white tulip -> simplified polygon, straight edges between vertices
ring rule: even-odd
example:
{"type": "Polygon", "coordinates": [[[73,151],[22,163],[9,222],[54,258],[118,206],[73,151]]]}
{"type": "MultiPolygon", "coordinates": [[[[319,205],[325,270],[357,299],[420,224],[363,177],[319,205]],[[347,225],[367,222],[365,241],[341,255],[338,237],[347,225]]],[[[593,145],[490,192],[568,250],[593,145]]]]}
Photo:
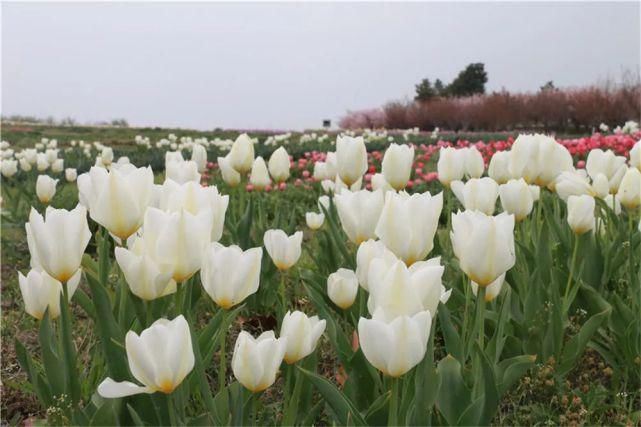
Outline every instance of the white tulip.
{"type": "Polygon", "coordinates": [[[217,161],[221,172],[222,177],[226,184],[232,187],[236,186],[240,183],[241,179],[241,174],[232,167],[228,157],[218,157],[217,161]]]}
{"type": "Polygon", "coordinates": [[[373,366],[385,374],[394,377],[399,377],[413,368],[424,358],[430,333],[431,323],[431,317],[429,312],[425,311],[409,316],[397,317],[389,323],[375,318],[371,319],[360,318],[358,326],[359,343],[366,358],[373,366]]]}
{"type": "Polygon", "coordinates": [[[293,364],[309,355],[315,350],[318,340],[325,330],[326,324],[326,320],[319,320],[318,316],[309,317],[302,312],[298,311],[290,312],[289,310],[285,315],[282,321],[280,333],[281,338],[286,338],[286,349],[284,359],[287,364],[293,364]]]}
{"type": "Polygon", "coordinates": [[[407,145],[390,144],[385,153],[382,162],[382,172],[387,182],[397,191],[404,189],[410,179],[414,157],[414,148],[407,145]]]}
{"type": "Polygon", "coordinates": [[[48,162],[45,154],[43,153],[38,153],[37,156],[37,160],[36,164],[38,172],[44,172],[45,170],[49,168],[49,162],[48,162]]]}
{"type": "Polygon", "coordinates": [[[429,192],[410,195],[404,192],[399,193],[387,192],[385,196],[385,203],[375,230],[376,236],[398,257],[402,259],[409,265],[426,257],[433,248],[433,239],[436,232],[443,203],[442,193],[432,197],[429,192]]]}
{"type": "Polygon", "coordinates": [[[297,262],[300,257],[302,249],[301,249],[303,233],[299,231],[289,236],[282,230],[272,230],[265,231],[264,238],[264,245],[270,257],[278,269],[282,271],[288,270],[297,262]]]}
{"type": "Polygon", "coordinates": [[[562,200],[567,201],[568,197],[572,195],[587,195],[594,196],[595,192],[593,188],[590,184],[589,179],[576,171],[566,171],[559,174],[555,181],[555,191],[562,200]]]}
{"type": "Polygon", "coordinates": [[[78,185],[80,202],[88,208],[91,218],[123,242],[138,230],[143,222],[145,211],[151,200],[154,176],[150,167],[141,168],[127,167],[113,169],[109,172],[105,169],[93,166],[88,173],[81,174],[78,178],[78,185]]]}
{"type": "Polygon", "coordinates": [[[464,183],[461,181],[454,181],[450,184],[453,192],[466,210],[478,210],[488,215],[492,215],[495,209],[496,201],[499,195],[499,185],[491,178],[486,177],[482,178],[473,178],[464,183]]]}
{"type": "Polygon", "coordinates": [[[483,158],[481,154],[476,147],[472,146],[463,149],[465,156],[465,175],[471,178],[479,178],[483,175],[484,169],[484,162],[483,158]]]}
{"type": "Polygon", "coordinates": [[[200,274],[203,287],[207,293],[217,305],[225,309],[229,309],[243,301],[258,290],[262,258],[262,248],[252,248],[245,251],[235,245],[226,247],[214,241],[207,249],[204,255],[200,274]]]}
{"type": "Polygon", "coordinates": [[[187,182],[191,182],[200,183],[201,177],[200,173],[198,171],[198,166],[196,162],[192,161],[171,161],[166,163],[166,168],[165,173],[166,179],[170,179],[180,184],[183,184],[187,182]]]}
{"type": "Polygon", "coordinates": [[[20,167],[23,171],[28,172],[32,170],[32,164],[25,158],[21,158],[19,161],[19,163],[20,167]]]}
{"type": "Polygon", "coordinates": [[[65,169],[65,178],[68,182],[72,182],[76,181],[78,175],[77,174],[77,170],[74,168],[69,168],[65,169]]]}
{"type": "Polygon", "coordinates": [[[170,264],[159,263],[146,252],[143,238],[139,237],[134,239],[130,249],[126,249],[122,247],[115,247],[115,257],[118,264],[132,293],[142,299],[150,301],[176,292],[177,288],[176,283],[172,278],[173,271],[170,264]]]}
{"type": "Polygon", "coordinates": [[[440,258],[434,258],[427,261],[416,262],[409,269],[402,261],[397,260],[390,264],[384,258],[377,258],[370,263],[369,276],[369,298],[367,304],[369,312],[373,315],[378,312],[380,317],[384,317],[387,322],[399,316],[410,316],[423,311],[429,311],[431,316],[435,316],[439,302],[445,304],[449,299],[452,290],[447,291],[443,285],[441,279],[444,272],[444,267],[440,265],[440,258]]]}
{"type": "Polygon", "coordinates": [[[1,171],[2,175],[7,178],[9,178],[16,174],[18,170],[18,161],[14,160],[2,160],[0,163],[1,171]]]}
{"type": "Polygon", "coordinates": [[[455,256],[458,258],[460,267],[470,279],[474,281],[482,287],[488,286],[502,274],[514,266],[515,262],[514,231],[514,216],[503,213],[497,216],[489,216],[477,211],[465,211],[452,215],[452,230],[450,235],[455,256]]]}
{"type": "Polygon", "coordinates": [[[285,353],[287,344],[287,338],[282,338],[276,339],[273,331],[267,331],[262,333],[259,337],[255,339],[247,332],[241,331],[236,341],[232,361],[232,369],[235,377],[244,387],[254,393],[260,392],[266,389],[274,383],[285,353]]]}
{"type": "Polygon", "coordinates": [[[523,178],[529,184],[535,184],[541,186],[549,186],[554,187],[555,180],[560,173],[566,171],[571,171],[573,168],[573,163],[571,155],[567,149],[562,145],[556,142],[552,137],[537,134],[535,135],[519,135],[512,146],[510,153],[510,173],[513,178],[523,178]]]}
{"type": "Polygon", "coordinates": [[[539,186],[530,186],[521,178],[517,180],[511,179],[507,183],[499,185],[499,191],[501,203],[504,211],[515,216],[516,222],[521,221],[527,217],[533,209],[534,201],[533,193],[531,187],[533,187],[539,190],[539,186]]]}
{"type": "Polygon", "coordinates": [[[207,151],[205,147],[199,144],[194,144],[192,147],[192,151],[191,160],[197,164],[197,169],[199,173],[203,173],[206,169],[207,165],[207,151]]]}
{"type": "Polygon", "coordinates": [[[56,192],[56,186],[58,182],[58,179],[54,179],[47,175],[39,175],[36,182],[36,193],[39,200],[44,204],[49,204],[51,200],[54,196],[56,192]]]}
{"type": "Polygon", "coordinates": [[[64,169],[64,160],[62,159],[55,159],[51,164],[51,168],[52,172],[57,173],[61,173],[64,169]]]}
{"type": "Polygon", "coordinates": [[[59,150],[55,149],[47,149],[44,154],[45,154],[47,161],[49,164],[53,164],[57,159],[59,150]]]}
{"type": "Polygon", "coordinates": [[[184,317],[181,315],[170,321],[163,318],[156,321],[139,335],[132,331],[126,333],[125,345],[130,371],[143,386],[127,381],[117,382],[108,377],[98,386],[98,394],[105,398],[116,398],[145,393],[150,394],[156,392],[170,394],[176,389],[193,369],[195,360],[193,352],[191,336],[189,326],[184,317]]]}
{"type": "Polygon", "coordinates": [[[204,187],[198,183],[191,181],[181,185],[171,180],[166,180],[161,188],[159,196],[158,207],[163,210],[173,212],[179,212],[183,209],[193,215],[196,215],[204,211],[209,211],[212,226],[211,241],[218,241],[222,236],[226,213],[229,202],[229,196],[220,194],[216,186],[210,186],[204,187]]]}
{"type": "Polygon", "coordinates": [[[271,154],[268,164],[269,173],[274,180],[279,183],[285,181],[289,178],[290,172],[290,163],[289,156],[285,148],[281,146],[271,154]]]}
{"type": "Polygon", "coordinates": [[[338,174],[343,182],[348,186],[350,186],[360,179],[367,170],[368,165],[367,158],[367,153],[363,137],[338,136],[336,143],[336,157],[338,174]]]}
{"type": "Polygon", "coordinates": [[[317,230],[321,228],[324,222],[325,217],[323,213],[321,213],[307,212],[305,215],[306,223],[308,227],[312,230],[317,230]]]}
{"type": "Polygon", "coordinates": [[[243,133],[244,134],[239,135],[233,144],[228,158],[232,167],[241,174],[245,174],[251,170],[254,160],[254,146],[252,140],[248,135],[243,133]]]}
{"type": "Polygon", "coordinates": [[[91,237],[91,233],[87,224],[86,210],[83,206],[79,205],[71,211],[60,209],[47,208],[44,217],[32,208],[29,217],[29,222],[25,224],[27,235],[31,237],[32,243],[29,248],[32,256],[36,258],[41,266],[50,276],[63,283],[71,279],[76,273],[80,267],[82,257],[91,237]]]}
{"type": "Polygon", "coordinates": [[[369,282],[368,277],[371,261],[377,258],[383,258],[389,266],[397,260],[395,255],[388,249],[382,241],[377,241],[370,239],[360,244],[357,251],[356,258],[357,267],[356,272],[360,286],[365,290],[369,290],[369,282]]]}
{"type": "MultiPolygon", "coordinates": [[[[25,311],[30,315],[39,320],[43,318],[46,310],[49,309],[49,316],[53,319],[57,318],[60,313],[60,297],[63,293],[62,284],[57,280],[53,278],[45,272],[33,269],[29,271],[26,277],[19,272],[19,286],[25,305],[25,311]]],[[[69,280],[67,284],[68,288],[68,299],[70,302],[74,293],[78,286],[81,276],[81,270],[78,270],[69,280]]]]}
{"type": "Polygon", "coordinates": [[[357,295],[359,283],[356,275],[354,271],[345,268],[341,268],[329,275],[327,281],[327,292],[330,299],[334,304],[343,309],[347,309],[352,306],[357,295]]]}
{"type": "Polygon", "coordinates": [[[594,212],[595,208],[595,201],[593,197],[586,195],[582,195],[580,196],[569,196],[567,203],[567,220],[573,232],[578,235],[583,234],[593,229],[595,225],[595,216],[594,212]]]}
{"type": "MultiPolygon", "coordinates": [[[[504,283],[505,279],[505,273],[500,276],[493,282],[490,285],[486,286],[485,297],[485,301],[489,302],[495,299],[500,293],[504,283]]],[[[478,285],[475,281],[471,281],[471,285],[474,296],[477,296],[478,289],[478,285]]]]}
{"type": "Polygon", "coordinates": [[[637,209],[641,204],[641,172],[636,168],[628,168],[620,183],[618,190],[617,197],[620,201],[622,205],[628,209],[637,209]]]}
{"type": "Polygon", "coordinates": [[[363,190],[352,192],[348,190],[344,190],[340,194],[336,195],[334,199],[342,227],[350,240],[357,245],[366,240],[375,237],[375,231],[384,203],[384,194],[380,191],[373,191],[363,190]]]}
{"type": "Polygon", "coordinates": [[[372,176],[371,180],[372,190],[375,191],[380,190],[385,192],[388,191],[394,191],[394,188],[388,183],[383,175],[384,174],[377,173],[372,176]]]}
{"type": "Polygon", "coordinates": [[[463,151],[450,147],[439,149],[439,158],[437,164],[438,179],[445,187],[449,187],[451,182],[457,180],[461,180],[465,173],[465,155],[463,151]]]}
{"type": "Polygon", "coordinates": [[[510,153],[507,151],[499,151],[494,154],[491,159],[489,164],[488,171],[488,176],[496,181],[497,183],[502,184],[507,183],[511,178],[509,167],[510,159],[510,153]]]}
{"type": "Polygon", "coordinates": [[[609,193],[616,193],[620,183],[627,169],[626,162],[626,158],[623,156],[617,156],[610,150],[604,151],[600,149],[593,149],[588,154],[585,168],[589,176],[594,180],[601,174],[605,176],[609,185],[609,193]]]}
{"type": "Polygon", "coordinates": [[[268,171],[267,167],[263,158],[259,156],[254,160],[250,175],[249,182],[257,189],[262,189],[271,184],[271,180],[268,171]]]}
{"type": "Polygon", "coordinates": [[[104,147],[101,152],[101,155],[100,155],[102,163],[107,166],[111,164],[113,160],[114,156],[113,149],[110,147],[104,147]]]}
{"type": "Polygon", "coordinates": [[[632,149],[630,150],[629,155],[630,158],[629,163],[630,167],[634,167],[641,171],[641,140],[638,140],[634,145],[632,149]]]}

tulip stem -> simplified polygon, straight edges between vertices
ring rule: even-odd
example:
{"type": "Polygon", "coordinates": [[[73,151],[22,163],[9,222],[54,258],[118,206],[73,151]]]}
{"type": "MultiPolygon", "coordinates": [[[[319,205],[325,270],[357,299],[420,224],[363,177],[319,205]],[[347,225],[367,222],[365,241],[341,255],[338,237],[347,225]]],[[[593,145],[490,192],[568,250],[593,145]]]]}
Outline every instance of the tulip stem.
{"type": "Polygon", "coordinates": [[[576,235],[575,238],[573,250],[570,267],[570,270],[567,282],[563,299],[563,312],[567,312],[570,304],[568,300],[569,292],[571,285],[574,273],[579,241],[579,235],[576,235]]]}
{"type": "Polygon", "coordinates": [[[165,394],[164,397],[165,395],[166,404],[169,416],[170,425],[173,426],[178,426],[178,424],[176,418],[175,407],[175,403],[172,394],[165,394]]]}
{"type": "Polygon", "coordinates": [[[64,357],[67,371],[69,390],[73,404],[76,404],[80,399],[80,390],[79,377],[76,371],[77,367],[75,350],[73,345],[71,320],[69,302],[68,283],[64,282],[62,286],[63,288],[63,293],[61,297],[62,300],[61,319],[64,357]]]}
{"type": "Polygon", "coordinates": [[[399,382],[399,378],[391,378],[391,389],[389,409],[388,416],[388,426],[398,426],[398,404],[399,382]]]}
{"type": "Polygon", "coordinates": [[[286,271],[281,271],[280,274],[280,289],[281,303],[282,309],[280,318],[283,319],[282,318],[287,311],[287,306],[286,285],[286,271]]]}
{"type": "Polygon", "coordinates": [[[224,317],[228,314],[225,309],[223,312],[223,327],[221,328],[220,345],[220,364],[218,376],[219,376],[219,392],[223,392],[225,388],[226,378],[226,342],[227,328],[230,326],[226,324],[224,317]]]}
{"type": "Polygon", "coordinates": [[[259,392],[257,393],[252,393],[251,397],[252,401],[252,406],[250,425],[255,427],[258,423],[257,422],[258,410],[260,403],[260,397],[261,393],[259,392]]]}
{"type": "Polygon", "coordinates": [[[293,378],[294,388],[289,397],[285,411],[282,425],[286,426],[295,425],[296,418],[296,414],[298,407],[298,403],[303,381],[295,365],[290,365],[287,367],[288,371],[288,382],[290,387],[286,389],[286,393],[289,393],[289,389],[291,386],[292,377],[293,378]]]}
{"type": "Polygon", "coordinates": [[[476,319],[478,331],[478,341],[480,349],[484,352],[484,323],[485,305],[485,301],[486,287],[479,286],[477,294],[477,306],[476,319]]]}

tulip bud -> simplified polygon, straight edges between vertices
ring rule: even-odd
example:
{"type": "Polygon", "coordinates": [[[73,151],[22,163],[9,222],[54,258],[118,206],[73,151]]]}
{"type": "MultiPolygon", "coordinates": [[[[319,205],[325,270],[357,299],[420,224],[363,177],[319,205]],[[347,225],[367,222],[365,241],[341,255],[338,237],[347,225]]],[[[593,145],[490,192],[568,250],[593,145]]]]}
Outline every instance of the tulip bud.
{"type": "Polygon", "coordinates": [[[305,216],[307,226],[312,230],[317,230],[322,227],[325,217],[323,213],[321,213],[307,212],[305,216]]]}
{"type": "Polygon", "coordinates": [[[110,147],[104,147],[101,152],[101,159],[102,163],[106,166],[108,166],[112,163],[114,156],[113,149],[110,147]]]}
{"type": "Polygon", "coordinates": [[[460,267],[470,279],[482,287],[486,287],[493,282],[502,274],[514,266],[515,262],[514,235],[514,216],[503,213],[497,216],[489,216],[477,211],[464,211],[452,215],[452,230],[450,234],[454,254],[458,258],[460,267]]]}
{"type": "Polygon", "coordinates": [[[241,331],[236,341],[232,361],[232,369],[235,377],[244,387],[254,393],[260,392],[266,389],[274,383],[285,353],[287,344],[287,338],[283,337],[276,339],[273,331],[267,331],[262,333],[259,337],[255,339],[247,332],[241,331]]]}
{"type": "Polygon", "coordinates": [[[271,155],[268,163],[269,173],[274,180],[279,183],[285,181],[289,178],[290,172],[290,163],[289,156],[285,148],[281,146],[276,150],[271,155]]]}
{"type": "Polygon", "coordinates": [[[641,171],[641,139],[634,144],[634,145],[629,154],[630,159],[629,162],[630,167],[634,167],[641,171]]]}
{"type": "Polygon", "coordinates": [[[214,241],[207,249],[204,255],[200,276],[203,287],[208,294],[217,305],[225,309],[229,309],[243,301],[258,290],[262,257],[262,248],[252,248],[245,251],[235,245],[226,247],[214,241]]]}
{"type": "Polygon", "coordinates": [[[240,174],[245,174],[251,170],[254,159],[254,148],[252,140],[248,135],[243,133],[244,134],[239,135],[233,144],[228,158],[232,167],[240,174]]]}
{"type": "Polygon", "coordinates": [[[286,338],[286,349],[284,359],[287,364],[293,364],[312,353],[315,349],[318,341],[325,329],[326,325],[326,320],[319,320],[318,316],[307,317],[303,312],[298,311],[290,312],[288,310],[283,319],[280,334],[281,338],[286,338]]]}
{"type": "Polygon", "coordinates": [[[468,177],[473,178],[479,178],[483,175],[484,169],[484,163],[483,158],[480,152],[473,146],[467,148],[463,151],[465,155],[465,173],[468,177]]]}
{"type": "Polygon", "coordinates": [[[383,175],[384,174],[374,174],[371,179],[372,190],[374,191],[381,190],[385,192],[388,191],[394,191],[394,188],[388,183],[383,175]]]}
{"type": "Polygon", "coordinates": [[[353,192],[346,190],[335,196],[335,203],[342,227],[350,240],[357,245],[366,240],[375,237],[375,231],[381,212],[383,208],[384,198],[383,192],[379,191],[374,192],[363,190],[353,192]]]}
{"type": "Polygon", "coordinates": [[[200,183],[201,177],[200,173],[198,173],[198,166],[196,162],[192,161],[172,161],[165,163],[166,170],[165,171],[166,179],[170,179],[180,184],[191,182],[200,183]]]}
{"type": "Polygon", "coordinates": [[[202,173],[206,170],[207,160],[207,151],[205,147],[199,144],[194,144],[192,147],[192,152],[191,161],[195,162],[197,166],[197,172],[202,173]]]}
{"type": "Polygon", "coordinates": [[[68,182],[72,182],[76,181],[77,177],[77,170],[74,168],[68,168],[66,169],[65,170],[65,177],[68,182]]]}
{"type": "Polygon", "coordinates": [[[1,171],[2,175],[7,178],[9,178],[16,174],[18,169],[17,167],[18,165],[18,161],[14,160],[2,160],[0,163],[1,171]]]}
{"type": "MultiPolygon", "coordinates": [[[[515,216],[516,221],[519,222],[526,218],[533,209],[534,198],[529,185],[521,178],[517,180],[510,180],[505,184],[499,185],[500,200],[504,211],[515,216]]],[[[538,190],[540,187],[534,187],[538,190]]]]}
{"type": "Polygon", "coordinates": [[[56,192],[56,186],[59,180],[54,179],[47,175],[39,175],[36,182],[36,193],[40,201],[44,204],[49,204],[51,200],[54,196],[56,192]]]}
{"type": "Polygon", "coordinates": [[[301,248],[303,233],[299,231],[289,236],[282,230],[272,230],[265,231],[264,238],[264,245],[269,255],[276,266],[279,270],[284,271],[292,267],[298,260],[301,254],[301,248]]]}
{"type": "Polygon", "coordinates": [[[617,197],[620,201],[622,205],[628,209],[635,209],[641,206],[641,172],[635,168],[628,168],[622,179],[618,189],[617,197]]]}
{"type": "Polygon", "coordinates": [[[39,172],[43,172],[47,169],[49,168],[49,162],[48,162],[44,153],[38,153],[37,156],[37,161],[36,166],[37,164],[37,169],[39,172]]]}
{"type": "Polygon", "coordinates": [[[51,168],[52,172],[57,173],[61,173],[64,169],[64,160],[62,159],[55,159],[51,164],[51,168]]]}
{"type": "Polygon", "coordinates": [[[255,160],[252,167],[250,176],[249,180],[252,185],[257,189],[262,189],[271,184],[271,180],[268,172],[267,167],[262,157],[258,156],[255,160]]]}
{"type": "Polygon", "coordinates": [[[32,208],[29,217],[29,222],[24,225],[32,243],[29,247],[32,258],[36,258],[43,269],[52,277],[60,282],[64,283],[71,279],[79,269],[82,257],[91,237],[91,233],[87,223],[86,210],[83,206],[79,205],[71,211],[60,209],[47,208],[44,217],[32,208]]]}
{"type": "Polygon", "coordinates": [[[397,260],[395,255],[388,249],[382,241],[377,241],[370,239],[360,244],[357,251],[356,258],[357,267],[356,272],[360,286],[369,292],[368,279],[369,268],[372,261],[377,258],[383,258],[389,266],[397,260]]]}
{"type": "MultiPolygon", "coordinates": [[[[30,315],[39,320],[43,318],[46,310],[49,309],[49,316],[53,319],[57,318],[60,313],[60,297],[63,292],[61,283],[43,271],[38,271],[32,268],[25,278],[19,271],[19,285],[25,306],[25,311],[30,315]]],[[[74,293],[78,286],[81,276],[81,272],[79,269],[69,280],[67,284],[68,288],[68,298],[70,302],[74,293]]]]}
{"type": "Polygon", "coordinates": [[[241,179],[241,175],[232,167],[228,157],[218,157],[217,161],[222,175],[222,177],[226,184],[232,187],[236,186],[240,183],[241,179]]]}
{"type": "Polygon", "coordinates": [[[423,360],[427,349],[427,343],[429,338],[431,325],[431,316],[429,312],[423,311],[410,316],[395,317],[390,323],[374,318],[370,319],[360,318],[358,325],[358,333],[360,346],[367,360],[376,368],[385,374],[394,377],[399,377],[407,372],[423,360]]]}
{"type": "Polygon", "coordinates": [[[451,188],[457,198],[466,210],[477,210],[491,216],[495,209],[496,201],[499,195],[499,185],[491,178],[486,177],[484,178],[473,178],[464,183],[461,181],[452,181],[451,188]]]}
{"type": "Polygon", "coordinates": [[[408,265],[425,258],[433,248],[433,239],[436,232],[443,202],[442,192],[433,197],[429,192],[421,194],[414,194],[410,195],[404,192],[399,193],[387,192],[385,196],[385,203],[374,232],[380,239],[395,255],[403,260],[408,265]]]}
{"type": "Polygon", "coordinates": [[[613,210],[616,215],[620,215],[621,213],[621,203],[619,198],[618,195],[608,194],[603,200],[606,205],[609,209],[613,210]]]}
{"type": "Polygon", "coordinates": [[[610,150],[604,151],[600,149],[593,149],[588,153],[585,170],[592,179],[596,180],[598,175],[604,175],[606,181],[607,181],[610,193],[616,193],[620,183],[627,169],[626,162],[626,158],[622,156],[617,156],[610,150]]]}
{"type": "Polygon", "coordinates": [[[328,295],[332,302],[343,310],[350,308],[353,304],[357,295],[358,287],[358,280],[354,271],[347,269],[341,268],[329,275],[327,281],[327,289],[328,295]]]}
{"type": "Polygon", "coordinates": [[[406,145],[391,144],[387,149],[383,158],[382,165],[382,172],[387,182],[397,191],[402,190],[406,186],[411,174],[412,167],[414,156],[414,147],[406,145]]]}
{"type": "Polygon", "coordinates": [[[510,156],[509,152],[503,151],[501,152],[496,152],[492,157],[490,161],[488,169],[488,173],[489,177],[495,180],[499,184],[503,184],[507,182],[511,179],[509,168],[510,156]]]}
{"type": "Polygon", "coordinates": [[[97,167],[92,167],[88,173],[81,174],[78,178],[79,199],[88,208],[91,218],[123,242],[139,229],[143,221],[146,209],[150,203],[153,189],[154,176],[150,167],[140,168],[131,166],[124,168],[115,168],[110,171],[97,167]]]}
{"type": "Polygon", "coordinates": [[[176,282],[172,278],[172,270],[168,264],[159,264],[149,253],[145,253],[145,246],[143,237],[139,237],[134,240],[131,250],[120,247],[115,247],[115,257],[129,287],[133,294],[144,300],[150,301],[177,292],[176,282]]]}
{"type": "Polygon", "coordinates": [[[595,196],[604,199],[609,193],[609,182],[607,177],[603,173],[599,173],[593,178],[592,187],[593,192],[595,196]]]}
{"type": "Polygon", "coordinates": [[[367,170],[368,163],[367,160],[367,153],[363,137],[338,136],[336,144],[336,155],[338,174],[343,182],[348,186],[350,186],[359,180],[367,170]]]}
{"type": "Polygon", "coordinates": [[[592,196],[584,195],[579,196],[569,196],[567,203],[567,220],[570,227],[575,234],[581,235],[593,229],[595,225],[595,217],[594,213],[595,207],[595,201],[592,196]]]}
{"type": "Polygon", "coordinates": [[[19,161],[19,163],[20,167],[23,171],[28,172],[32,170],[32,164],[25,158],[21,158],[19,161]]]}
{"type": "Polygon", "coordinates": [[[126,333],[125,345],[130,371],[143,386],[127,381],[117,382],[108,377],[98,386],[98,394],[105,398],[117,398],[144,393],[151,394],[157,392],[169,394],[175,390],[192,370],[195,362],[189,325],[184,317],[181,315],[170,321],[163,318],[156,321],[139,335],[132,331],[126,333]]]}
{"type": "Polygon", "coordinates": [[[438,179],[445,187],[449,187],[451,182],[457,180],[461,180],[465,173],[465,159],[462,155],[463,152],[451,147],[439,149],[439,158],[437,163],[438,179]]]}

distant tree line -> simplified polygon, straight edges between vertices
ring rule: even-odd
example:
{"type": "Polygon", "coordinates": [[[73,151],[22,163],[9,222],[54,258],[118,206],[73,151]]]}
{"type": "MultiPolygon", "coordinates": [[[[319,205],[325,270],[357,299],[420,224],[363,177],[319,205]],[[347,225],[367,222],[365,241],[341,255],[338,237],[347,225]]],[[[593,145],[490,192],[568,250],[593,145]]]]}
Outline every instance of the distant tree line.
{"type": "MultiPolygon", "coordinates": [[[[44,118],[26,115],[3,115],[0,119],[4,122],[45,125],[52,126],[64,126],[68,127],[75,126],[79,126],[80,124],[77,120],[72,117],[65,117],[58,120],[51,116],[44,118]]],[[[85,125],[118,127],[125,128],[129,127],[128,121],[122,117],[117,119],[113,119],[109,121],[103,121],[92,123],[84,123],[85,125]]]]}

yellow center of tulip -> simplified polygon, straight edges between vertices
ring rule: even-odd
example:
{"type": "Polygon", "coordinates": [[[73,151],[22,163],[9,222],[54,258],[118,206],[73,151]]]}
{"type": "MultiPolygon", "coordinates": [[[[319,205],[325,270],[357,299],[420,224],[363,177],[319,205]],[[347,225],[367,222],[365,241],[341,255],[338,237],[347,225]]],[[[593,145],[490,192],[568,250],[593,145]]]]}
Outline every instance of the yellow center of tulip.
{"type": "Polygon", "coordinates": [[[170,394],[174,389],[175,388],[173,383],[169,380],[165,380],[160,383],[159,387],[159,391],[160,391],[166,394],[170,394]]]}

